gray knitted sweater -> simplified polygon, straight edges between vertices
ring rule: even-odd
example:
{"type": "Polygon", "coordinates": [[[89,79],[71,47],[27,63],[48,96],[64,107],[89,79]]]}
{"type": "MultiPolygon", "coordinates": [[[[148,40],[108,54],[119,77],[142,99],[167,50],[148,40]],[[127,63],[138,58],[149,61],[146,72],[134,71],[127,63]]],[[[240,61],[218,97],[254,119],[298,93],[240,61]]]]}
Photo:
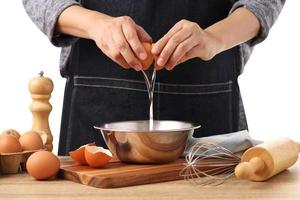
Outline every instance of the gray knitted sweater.
{"type": "MultiPolygon", "coordinates": [[[[23,0],[24,6],[28,14],[32,20],[44,34],[46,34],[49,39],[55,46],[62,47],[61,55],[60,60],[60,65],[61,73],[64,74],[64,70],[66,66],[67,61],[70,54],[71,46],[76,40],[77,38],[65,35],[55,34],[55,27],[57,20],[59,16],[63,11],[63,10],[72,5],[81,5],[75,0],[23,0]]],[[[276,20],[286,0],[238,0],[233,6],[230,13],[234,11],[238,7],[244,6],[256,15],[261,25],[261,30],[258,36],[251,40],[243,44],[239,45],[240,53],[239,65],[240,67],[240,72],[242,72],[244,67],[250,56],[254,46],[264,40],[267,36],[272,26],[276,20]]]]}

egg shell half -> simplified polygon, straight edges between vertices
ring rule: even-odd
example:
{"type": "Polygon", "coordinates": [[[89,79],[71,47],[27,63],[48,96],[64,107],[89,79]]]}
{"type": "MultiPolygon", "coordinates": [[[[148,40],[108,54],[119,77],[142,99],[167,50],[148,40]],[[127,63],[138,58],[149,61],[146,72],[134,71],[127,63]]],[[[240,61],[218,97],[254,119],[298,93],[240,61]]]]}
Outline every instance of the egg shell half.
{"type": "Polygon", "coordinates": [[[101,147],[95,146],[86,146],[85,151],[85,158],[87,162],[90,167],[95,167],[93,168],[101,167],[106,164],[110,161],[112,157],[112,153],[108,150],[101,147]]]}
{"type": "Polygon", "coordinates": [[[72,159],[79,163],[83,165],[86,165],[87,163],[86,159],[85,158],[85,147],[88,146],[95,146],[95,143],[91,143],[84,145],[73,151],[70,151],[69,154],[72,159]]]}

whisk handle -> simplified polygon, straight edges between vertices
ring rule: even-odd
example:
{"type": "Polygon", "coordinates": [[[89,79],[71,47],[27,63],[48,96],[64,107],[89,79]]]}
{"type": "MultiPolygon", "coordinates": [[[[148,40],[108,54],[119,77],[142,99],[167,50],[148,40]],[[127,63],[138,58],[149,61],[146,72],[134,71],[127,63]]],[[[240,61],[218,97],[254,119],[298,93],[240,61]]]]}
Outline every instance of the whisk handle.
{"type": "Polygon", "coordinates": [[[253,157],[249,162],[243,162],[236,166],[235,170],[235,174],[237,178],[244,179],[251,179],[251,178],[254,174],[263,170],[265,166],[265,164],[263,160],[261,158],[257,157],[253,157]]]}

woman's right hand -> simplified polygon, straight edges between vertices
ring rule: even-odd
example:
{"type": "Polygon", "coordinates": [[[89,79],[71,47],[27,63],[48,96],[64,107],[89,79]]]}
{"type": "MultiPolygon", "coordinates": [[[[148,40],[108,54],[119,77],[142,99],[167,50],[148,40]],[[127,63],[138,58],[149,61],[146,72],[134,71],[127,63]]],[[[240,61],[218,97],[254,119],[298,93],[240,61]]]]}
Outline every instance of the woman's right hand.
{"type": "Polygon", "coordinates": [[[148,33],[140,26],[135,23],[130,17],[126,16],[116,17],[107,16],[104,18],[102,17],[97,20],[95,20],[92,26],[91,25],[88,32],[91,39],[93,39],[97,45],[102,51],[106,55],[121,66],[126,69],[133,68],[138,71],[143,69],[142,65],[140,60],[144,60],[147,58],[147,54],[141,42],[151,42],[152,40],[148,33]]]}
{"type": "Polygon", "coordinates": [[[143,28],[138,25],[128,16],[114,17],[96,11],[90,10],[80,6],[75,5],[67,8],[62,12],[58,19],[56,26],[56,32],[72,35],[78,37],[94,40],[97,45],[105,55],[106,55],[124,68],[133,68],[140,71],[142,68],[141,60],[145,60],[147,56],[146,50],[145,50],[141,42],[151,42],[152,40],[148,33],[143,28]]]}

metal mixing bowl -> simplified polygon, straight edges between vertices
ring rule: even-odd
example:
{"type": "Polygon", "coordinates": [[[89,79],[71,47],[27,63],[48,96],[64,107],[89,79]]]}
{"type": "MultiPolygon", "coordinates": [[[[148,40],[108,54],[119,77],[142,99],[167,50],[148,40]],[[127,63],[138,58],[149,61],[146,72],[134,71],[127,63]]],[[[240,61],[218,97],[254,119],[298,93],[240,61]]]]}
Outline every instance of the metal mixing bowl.
{"type": "Polygon", "coordinates": [[[191,123],[176,121],[154,121],[152,130],[149,127],[149,121],[127,121],[123,122],[108,123],[100,126],[95,126],[95,128],[100,130],[111,152],[123,162],[138,163],[164,163],[174,161],[181,155],[185,148],[187,138],[193,134],[194,130],[200,127],[191,123]]]}

